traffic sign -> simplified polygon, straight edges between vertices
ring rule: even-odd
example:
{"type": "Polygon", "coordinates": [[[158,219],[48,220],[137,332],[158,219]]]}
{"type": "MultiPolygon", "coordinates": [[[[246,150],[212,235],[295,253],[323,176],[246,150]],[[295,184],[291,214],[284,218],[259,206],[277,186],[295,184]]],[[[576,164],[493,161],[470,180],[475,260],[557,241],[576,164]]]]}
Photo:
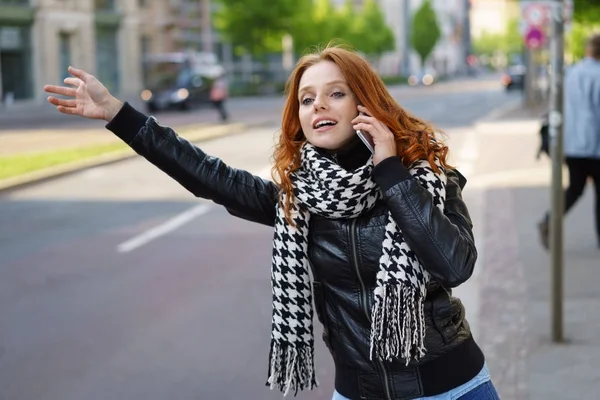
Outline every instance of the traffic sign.
{"type": "Polygon", "coordinates": [[[534,27],[529,27],[525,35],[525,44],[531,49],[537,49],[541,47],[544,43],[546,38],[544,33],[541,29],[534,27]]]}
{"type": "Polygon", "coordinates": [[[549,8],[547,3],[541,2],[532,2],[524,4],[523,15],[524,20],[529,26],[538,27],[542,27],[546,25],[548,21],[549,8]]]}

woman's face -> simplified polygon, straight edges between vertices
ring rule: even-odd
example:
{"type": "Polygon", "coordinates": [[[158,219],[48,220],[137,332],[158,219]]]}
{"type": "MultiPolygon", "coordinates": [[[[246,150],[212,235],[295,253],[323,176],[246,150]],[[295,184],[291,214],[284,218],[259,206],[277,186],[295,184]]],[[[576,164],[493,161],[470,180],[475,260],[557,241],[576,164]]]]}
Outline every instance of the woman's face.
{"type": "Polygon", "coordinates": [[[331,61],[322,61],[306,69],[300,80],[298,93],[300,122],[303,133],[309,142],[317,147],[332,150],[338,149],[355,139],[355,134],[351,121],[358,115],[358,101],[350,89],[339,67],[331,61]]]}

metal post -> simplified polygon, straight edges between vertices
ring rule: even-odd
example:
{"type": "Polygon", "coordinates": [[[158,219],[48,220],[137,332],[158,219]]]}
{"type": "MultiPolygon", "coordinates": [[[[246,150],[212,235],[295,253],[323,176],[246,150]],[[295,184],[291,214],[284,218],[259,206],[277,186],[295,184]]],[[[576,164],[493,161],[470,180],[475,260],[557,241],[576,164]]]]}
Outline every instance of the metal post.
{"type": "Polygon", "coordinates": [[[202,47],[202,51],[212,53],[213,51],[212,24],[211,23],[211,0],[201,0],[201,27],[202,47]]]}
{"type": "Polygon", "coordinates": [[[554,342],[563,342],[563,231],[564,197],[562,182],[563,150],[563,97],[564,39],[563,0],[553,0],[552,5],[551,34],[551,89],[549,127],[552,167],[551,205],[550,238],[552,282],[551,292],[552,296],[551,306],[552,316],[552,338],[554,342]]]}
{"type": "Polygon", "coordinates": [[[527,47],[525,55],[526,57],[526,65],[525,88],[525,103],[527,107],[532,108],[537,104],[536,93],[537,89],[538,75],[538,63],[536,59],[537,53],[535,49],[527,47]]]}
{"type": "Polygon", "coordinates": [[[411,43],[410,39],[411,35],[411,22],[412,16],[410,0],[404,0],[402,4],[403,8],[403,18],[404,34],[402,35],[403,39],[402,69],[402,75],[408,77],[411,73],[410,69],[411,69],[410,57],[411,51],[411,43]]]}

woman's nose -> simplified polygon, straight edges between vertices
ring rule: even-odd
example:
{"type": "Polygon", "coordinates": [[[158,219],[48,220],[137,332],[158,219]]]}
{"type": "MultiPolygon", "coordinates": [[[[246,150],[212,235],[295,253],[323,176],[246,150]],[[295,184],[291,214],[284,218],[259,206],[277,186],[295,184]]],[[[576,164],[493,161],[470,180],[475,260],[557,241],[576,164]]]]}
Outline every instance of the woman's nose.
{"type": "Polygon", "coordinates": [[[319,96],[318,95],[315,99],[315,100],[313,103],[315,110],[324,109],[328,108],[327,107],[327,104],[325,99],[323,97],[319,96]]]}

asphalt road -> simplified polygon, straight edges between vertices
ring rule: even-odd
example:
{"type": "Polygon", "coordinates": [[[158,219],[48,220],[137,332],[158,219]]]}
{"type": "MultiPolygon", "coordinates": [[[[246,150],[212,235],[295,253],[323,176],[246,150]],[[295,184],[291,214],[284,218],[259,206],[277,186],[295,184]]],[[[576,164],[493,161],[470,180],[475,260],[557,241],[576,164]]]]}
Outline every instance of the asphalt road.
{"type": "MultiPolygon", "coordinates": [[[[195,199],[176,183],[141,158],[93,169],[0,196],[0,400],[145,400],[282,399],[264,385],[266,379],[270,322],[270,285],[271,229],[236,219],[208,201],[195,199]]],[[[405,107],[448,131],[451,147],[463,148],[469,125],[495,109],[515,100],[517,95],[504,93],[496,81],[458,81],[430,88],[404,89],[394,93],[405,107]]],[[[201,148],[235,166],[267,177],[271,152],[277,129],[275,125],[203,143],[201,148]]],[[[333,372],[330,356],[317,337],[318,390],[297,396],[300,400],[332,398],[333,372]]],[[[279,99],[249,102],[239,113],[278,112],[282,106],[279,99]]],[[[322,328],[317,324],[316,333],[318,338],[322,328]]]]}

